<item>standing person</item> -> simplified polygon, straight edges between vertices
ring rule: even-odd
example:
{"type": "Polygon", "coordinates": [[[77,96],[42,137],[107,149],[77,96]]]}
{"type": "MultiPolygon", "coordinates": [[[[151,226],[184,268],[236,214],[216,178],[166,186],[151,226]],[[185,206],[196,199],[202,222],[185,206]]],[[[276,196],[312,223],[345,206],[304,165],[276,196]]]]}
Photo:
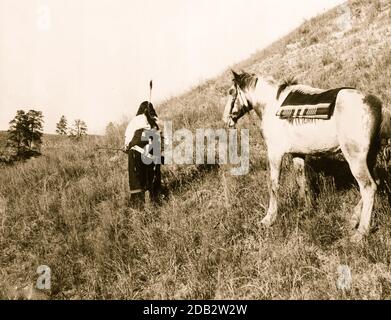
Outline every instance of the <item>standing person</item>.
{"type": "Polygon", "coordinates": [[[145,205],[145,192],[149,191],[151,201],[155,203],[159,202],[159,196],[161,188],[161,183],[160,162],[152,161],[146,161],[145,156],[135,149],[138,147],[143,148],[151,142],[146,139],[146,133],[150,137],[152,132],[153,139],[158,139],[157,142],[160,143],[160,138],[157,132],[159,130],[157,114],[152,104],[145,100],[140,106],[135,117],[129,123],[125,133],[125,149],[128,154],[128,168],[129,176],[130,198],[129,203],[132,207],[141,208],[145,205]]]}

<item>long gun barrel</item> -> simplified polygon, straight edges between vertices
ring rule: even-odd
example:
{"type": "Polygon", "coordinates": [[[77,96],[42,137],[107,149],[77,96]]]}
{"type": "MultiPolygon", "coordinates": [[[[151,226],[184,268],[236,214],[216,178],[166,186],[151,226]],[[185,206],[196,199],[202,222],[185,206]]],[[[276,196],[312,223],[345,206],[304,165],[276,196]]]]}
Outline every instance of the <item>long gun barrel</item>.
{"type": "MultiPolygon", "coordinates": [[[[142,148],[136,145],[131,148],[131,150],[133,150],[154,161],[156,160],[156,156],[154,156],[148,153],[145,153],[145,150],[142,148]]],[[[116,151],[120,151],[126,153],[128,152],[123,149],[119,148],[101,147],[99,147],[95,149],[97,150],[101,150],[116,151]]],[[[164,157],[162,157],[162,164],[164,161],[164,157]]]]}
{"type": "Polygon", "coordinates": [[[100,147],[94,148],[97,150],[101,150],[116,151],[120,151],[125,152],[124,149],[118,148],[101,147],[100,147]]]}

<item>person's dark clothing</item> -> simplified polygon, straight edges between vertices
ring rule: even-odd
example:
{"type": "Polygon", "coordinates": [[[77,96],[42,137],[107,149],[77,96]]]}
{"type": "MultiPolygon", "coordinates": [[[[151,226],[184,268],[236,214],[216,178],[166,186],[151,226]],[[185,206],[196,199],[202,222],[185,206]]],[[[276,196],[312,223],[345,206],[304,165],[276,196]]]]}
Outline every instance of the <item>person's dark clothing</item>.
{"type": "Polygon", "coordinates": [[[142,136],[145,130],[141,129],[136,131],[132,140],[129,144],[128,159],[129,184],[131,195],[131,199],[135,199],[135,202],[145,201],[144,193],[149,190],[151,201],[155,203],[159,202],[159,199],[161,187],[161,168],[160,164],[156,164],[153,162],[149,164],[148,163],[142,154],[135,150],[132,150],[132,147],[137,146],[144,148],[148,143],[148,141],[143,141],[142,136]],[[141,193],[143,196],[137,195],[141,193]]]}

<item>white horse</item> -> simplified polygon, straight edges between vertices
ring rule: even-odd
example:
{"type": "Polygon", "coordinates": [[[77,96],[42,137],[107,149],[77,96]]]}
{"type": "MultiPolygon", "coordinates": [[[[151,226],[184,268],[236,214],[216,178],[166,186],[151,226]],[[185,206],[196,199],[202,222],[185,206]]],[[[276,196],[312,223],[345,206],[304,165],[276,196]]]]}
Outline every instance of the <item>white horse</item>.
{"type": "Polygon", "coordinates": [[[285,154],[292,154],[295,167],[301,169],[302,176],[299,182],[301,194],[305,194],[306,189],[305,184],[304,156],[308,154],[319,154],[341,150],[350,167],[352,173],[359,185],[361,196],[361,200],[355,208],[350,223],[353,230],[358,227],[351,240],[358,243],[368,233],[377,185],[374,179],[373,171],[380,144],[380,136],[391,136],[390,123],[390,116],[382,117],[382,102],[373,95],[365,95],[357,90],[348,88],[342,89],[337,93],[333,112],[329,119],[282,118],[276,115],[289,93],[296,91],[312,96],[326,91],[298,84],[294,81],[288,81],[281,85],[276,84],[272,78],[259,76],[246,73],[238,74],[232,71],[234,76],[228,99],[222,120],[231,127],[236,125],[237,121],[253,109],[261,120],[260,126],[266,143],[270,170],[271,187],[268,211],[262,222],[266,226],[271,226],[276,220],[278,208],[277,198],[279,186],[279,181],[282,159],[285,154]]]}

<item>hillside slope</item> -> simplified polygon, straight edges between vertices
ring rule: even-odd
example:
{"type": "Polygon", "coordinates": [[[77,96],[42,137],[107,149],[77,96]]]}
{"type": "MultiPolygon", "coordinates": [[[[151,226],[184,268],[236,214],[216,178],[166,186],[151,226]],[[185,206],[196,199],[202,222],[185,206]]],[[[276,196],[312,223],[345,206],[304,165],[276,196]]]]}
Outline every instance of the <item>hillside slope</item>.
{"type": "MultiPolygon", "coordinates": [[[[385,182],[377,197],[373,232],[362,245],[351,245],[346,219],[359,198],[357,189],[343,163],[333,162],[338,178],[329,177],[334,172],[323,172],[314,180],[318,190],[313,207],[307,207],[296,198],[297,188],[288,158],[284,163],[280,216],[275,226],[267,230],[259,224],[268,202],[267,169],[264,146],[254,115],[242,119],[240,127],[249,128],[251,136],[251,173],[242,177],[230,177],[227,166],[209,168],[168,166],[164,168],[164,182],[172,187],[171,197],[160,209],[148,208],[144,213],[127,208],[127,162],[124,156],[94,150],[95,145],[107,144],[118,145],[122,142],[123,125],[118,126],[117,131],[106,137],[82,142],[69,147],[69,141],[47,141],[43,157],[0,170],[0,296],[11,298],[24,290],[13,290],[15,286],[22,288],[36,281],[36,267],[43,264],[50,266],[52,273],[51,298],[62,299],[82,298],[147,299],[342,299],[391,298],[391,223],[389,195],[390,175],[381,167],[385,182]],[[348,265],[353,275],[351,290],[341,291],[336,288],[339,265],[348,265]]],[[[346,9],[337,8],[305,23],[293,32],[234,68],[271,75],[279,79],[293,75],[303,83],[322,87],[353,86],[378,95],[387,106],[391,106],[391,8],[386,1],[358,1],[348,1],[346,9]],[[350,25],[341,24],[341,15],[345,15],[347,6],[351,13],[350,25]]],[[[228,70],[223,75],[159,105],[160,118],[173,120],[175,128],[221,127],[221,115],[231,78],[228,70]]]]}

